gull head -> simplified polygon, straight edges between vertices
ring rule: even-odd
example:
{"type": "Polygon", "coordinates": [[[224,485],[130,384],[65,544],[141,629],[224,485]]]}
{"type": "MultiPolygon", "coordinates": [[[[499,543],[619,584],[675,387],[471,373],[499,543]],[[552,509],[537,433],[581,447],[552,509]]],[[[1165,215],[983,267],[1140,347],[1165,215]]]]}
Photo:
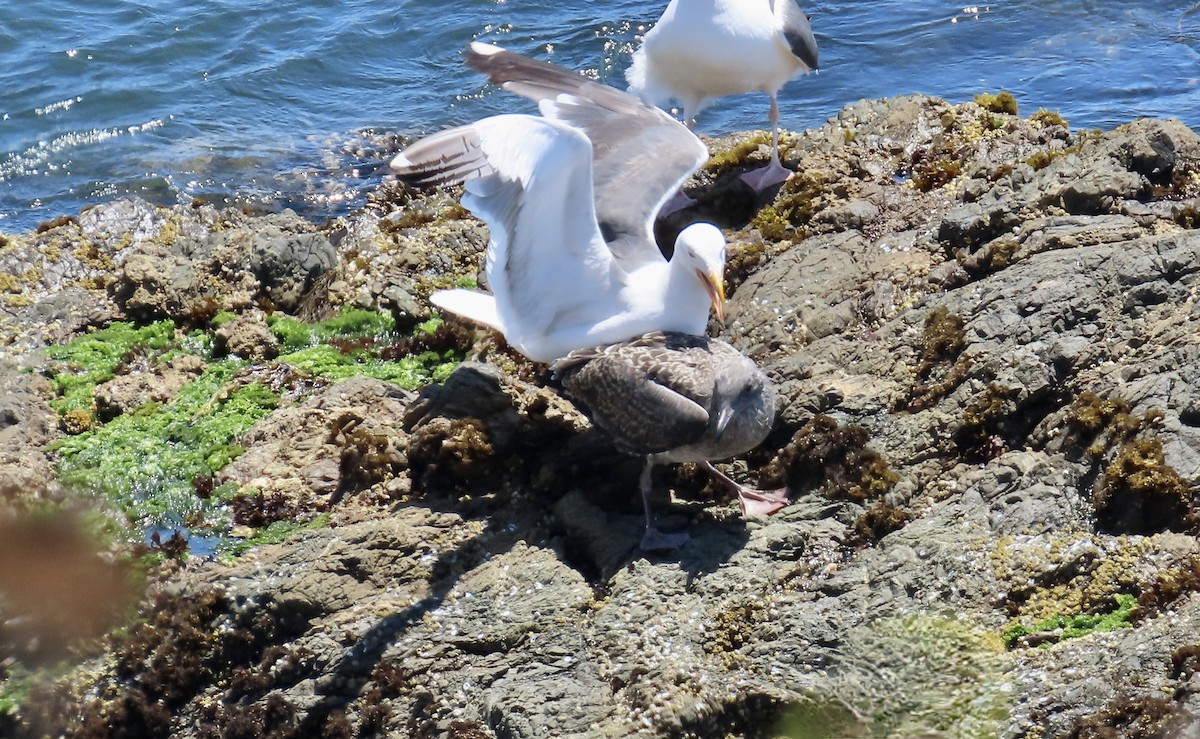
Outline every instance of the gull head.
{"type": "Polygon", "coordinates": [[[718,320],[724,321],[725,297],[723,276],[726,257],[726,241],[722,232],[712,224],[704,223],[695,223],[682,230],[676,239],[673,260],[680,259],[684,260],[682,266],[693,271],[704,287],[711,301],[718,320]]]}

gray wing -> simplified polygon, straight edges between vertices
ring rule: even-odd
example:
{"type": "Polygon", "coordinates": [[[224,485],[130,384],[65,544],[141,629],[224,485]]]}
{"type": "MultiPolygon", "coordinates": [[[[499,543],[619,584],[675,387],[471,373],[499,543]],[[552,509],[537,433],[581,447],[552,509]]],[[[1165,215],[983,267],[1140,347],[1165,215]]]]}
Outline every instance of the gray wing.
{"type": "Polygon", "coordinates": [[[708,149],[691,131],[663,111],[646,105],[632,95],[557,66],[475,41],[463,52],[468,67],[487,75],[490,82],[538,102],[543,114],[583,130],[593,144],[593,175],[596,217],[603,235],[619,266],[630,272],[645,264],[663,259],[654,242],[653,225],[658,211],[708,158],[708,149]]]}
{"type": "Polygon", "coordinates": [[[774,12],[793,54],[810,70],[818,70],[818,48],[808,18],[794,0],[773,0],[774,12]]]}

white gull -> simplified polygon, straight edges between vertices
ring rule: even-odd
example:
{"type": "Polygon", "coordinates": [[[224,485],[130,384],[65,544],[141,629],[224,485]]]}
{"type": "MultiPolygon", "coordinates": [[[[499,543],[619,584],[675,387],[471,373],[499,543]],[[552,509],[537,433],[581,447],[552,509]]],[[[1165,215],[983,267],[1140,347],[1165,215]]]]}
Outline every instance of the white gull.
{"type": "Polygon", "coordinates": [[[758,192],[787,179],[791,174],[779,161],[777,92],[796,74],[818,69],[818,49],[807,17],[794,0],[671,0],[657,24],[647,33],[626,74],[630,91],[651,104],[662,104],[673,98],[682,103],[684,121],[691,127],[697,114],[709,100],[722,96],[759,91],[768,93],[770,100],[769,120],[772,128],[772,157],[769,165],[742,178],[758,192]]]}
{"type": "Polygon", "coordinates": [[[725,238],[712,224],[692,224],[678,235],[670,261],[664,258],[653,237],[653,222],[660,208],[708,157],[707,148],[692,132],[665,113],[625,93],[556,66],[475,41],[464,54],[469,65],[510,90],[537,100],[543,117],[513,114],[496,116],[426,137],[407,148],[390,163],[400,180],[421,185],[465,183],[462,203],[491,228],[484,269],[490,293],[460,289],[437,291],[430,298],[438,307],[499,330],[511,346],[534,361],[551,362],[575,350],[624,341],[654,331],[704,334],[711,305],[723,319],[725,238]]]}

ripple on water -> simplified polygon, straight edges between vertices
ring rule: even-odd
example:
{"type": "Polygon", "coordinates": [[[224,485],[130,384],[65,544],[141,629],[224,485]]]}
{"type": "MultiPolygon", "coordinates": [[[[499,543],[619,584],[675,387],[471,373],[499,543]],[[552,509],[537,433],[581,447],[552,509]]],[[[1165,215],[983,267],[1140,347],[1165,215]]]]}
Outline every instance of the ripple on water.
{"type": "MultiPolygon", "coordinates": [[[[162,4],[111,0],[9,3],[0,41],[0,219],[7,231],[27,229],[49,216],[74,212],[97,199],[139,193],[166,202],[202,199],[294,208],[317,219],[355,208],[381,175],[377,166],[364,166],[347,145],[367,129],[418,135],[499,112],[533,110],[532,105],[488,87],[462,66],[457,52],[471,39],[482,38],[580,70],[618,86],[637,42],[661,12],[666,0],[619,0],[601,5],[580,0],[476,1],[452,4],[403,0],[384,6],[369,0],[338,0],[320,7],[294,0],[162,4]]],[[[1200,5],[1179,0],[1126,2],[1017,0],[999,5],[950,5],[936,0],[803,0],[821,45],[822,72],[787,85],[780,103],[786,128],[815,127],[856,99],[923,92],[960,102],[983,90],[1010,89],[1026,113],[1041,107],[1059,110],[1074,126],[1108,128],[1138,115],[1174,116],[1200,126],[1200,99],[1195,95],[1200,58],[1200,5]]],[[[760,94],[717,101],[700,115],[699,128],[709,134],[766,126],[766,105],[760,94]]]]}

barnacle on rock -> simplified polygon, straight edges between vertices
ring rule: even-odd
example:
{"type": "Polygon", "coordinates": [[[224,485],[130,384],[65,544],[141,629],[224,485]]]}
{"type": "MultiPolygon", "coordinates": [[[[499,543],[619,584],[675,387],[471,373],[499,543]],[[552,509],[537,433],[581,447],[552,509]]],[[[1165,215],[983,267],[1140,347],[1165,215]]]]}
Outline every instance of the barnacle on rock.
{"type": "Polygon", "coordinates": [[[720,656],[727,668],[733,668],[749,660],[737,650],[756,641],[756,630],[771,619],[766,603],[759,599],[747,599],[736,601],[720,611],[713,617],[711,625],[706,631],[705,652],[720,656]]]}
{"type": "Polygon", "coordinates": [[[1172,699],[1158,695],[1132,695],[1118,697],[1096,713],[1080,717],[1066,736],[1070,739],[1108,739],[1113,736],[1125,739],[1156,739],[1160,737],[1183,736],[1187,727],[1192,726],[1196,718],[1191,712],[1172,699]]]}
{"type": "Polygon", "coordinates": [[[1136,596],[1146,588],[1141,575],[1153,553],[1146,539],[1122,539],[1107,547],[1103,539],[1081,540],[1076,534],[1065,534],[1039,540],[1003,539],[992,556],[992,565],[998,577],[1008,588],[1005,605],[1010,616],[1014,618],[1013,626],[1023,625],[1027,632],[1034,629],[1029,625],[1061,618],[1064,614],[1093,616],[1113,613],[1115,604],[1127,595],[1134,600],[1124,602],[1131,607],[1119,620],[1133,621],[1145,613],[1136,596]]]}

